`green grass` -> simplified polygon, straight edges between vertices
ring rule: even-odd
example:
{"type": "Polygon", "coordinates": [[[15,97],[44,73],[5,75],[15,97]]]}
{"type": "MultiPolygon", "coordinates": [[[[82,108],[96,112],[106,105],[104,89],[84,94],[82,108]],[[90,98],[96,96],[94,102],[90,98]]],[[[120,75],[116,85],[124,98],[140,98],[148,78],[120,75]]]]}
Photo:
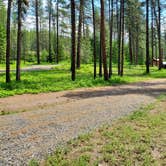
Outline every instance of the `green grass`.
{"type": "Polygon", "coordinates": [[[0,98],[18,94],[30,93],[51,92],[61,91],[66,90],[79,88],[84,87],[88,87],[107,86],[111,85],[124,84],[141,81],[144,80],[156,78],[166,78],[166,70],[164,70],[158,71],[156,67],[151,69],[151,74],[147,75],[144,73],[145,69],[145,67],[137,66],[139,67],[125,67],[125,73],[124,77],[120,77],[116,74],[117,72],[115,66],[114,69],[114,73],[115,73],[109,81],[104,81],[103,78],[96,78],[96,80],[93,79],[93,66],[91,65],[82,65],[81,69],[77,71],[77,78],[75,82],[71,81],[71,77],[70,68],[69,64],[65,63],[62,63],[53,70],[49,71],[40,71],[26,72],[22,72],[21,77],[21,82],[17,82],[13,80],[15,80],[15,75],[16,74],[12,73],[12,81],[10,84],[6,84],[5,81],[5,74],[3,73],[0,74],[0,98]]]}
{"type": "MultiPolygon", "coordinates": [[[[110,126],[109,125],[105,125],[89,134],[83,135],[73,140],[69,141],[66,146],[58,149],[52,155],[47,157],[47,159],[40,165],[47,166],[69,166],[96,166],[100,164],[106,165],[105,164],[114,166],[121,165],[131,166],[136,165],[147,166],[156,165],[164,165],[166,162],[166,154],[165,139],[166,134],[165,130],[166,126],[166,96],[162,96],[162,99],[159,101],[143,108],[126,117],[116,121],[110,126]]],[[[38,161],[32,160],[32,164],[29,165],[32,166],[35,161],[36,165],[40,164],[36,162],[38,161]]]]}

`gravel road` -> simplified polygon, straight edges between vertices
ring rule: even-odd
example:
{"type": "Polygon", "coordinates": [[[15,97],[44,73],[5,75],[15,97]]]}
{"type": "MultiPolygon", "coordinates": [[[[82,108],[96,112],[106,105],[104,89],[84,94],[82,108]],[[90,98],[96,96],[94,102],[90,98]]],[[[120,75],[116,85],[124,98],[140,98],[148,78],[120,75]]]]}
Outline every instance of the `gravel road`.
{"type": "MultiPolygon", "coordinates": [[[[51,70],[55,67],[59,65],[32,65],[28,67],[21,68],[21,71],[25,72],[36,71],[40,71],[44,70],[48,71],[46,70],[51,70]]],[[[6,71],[7,70],[1,69],[0,68],[0,73],[5,73],[6,71]]],[[[11,72],[15,72],[17,70],[11,70],[11,72]]]]}
{"type": "Polygon", "coordinates": [[[6,166],[11,165],[18,166],[27,165],[29,161],[33,158],[41,160],[45,158],[47,154],[49,154],[54,151],[56,147],[73,138],[77,137],[79,134],[87,132],[106,123],[111,123],[112,121],[130,113],[138,109],[142,106],[155,101],[157,96],[162,94],[166,94],[166,79],[162,79],[158,80],[155,80],[144,82],[127,85],[96,88],[88,88],[71,91],[44,94],[15,96],[3,99],[0,99],[0,107],[2,112],[10,109],[15,112],[17,109],[20,113],[2,116],[0,116],[0,166],[6,166]],[[24,109],[26,112],[20,112],[24,109]]]}

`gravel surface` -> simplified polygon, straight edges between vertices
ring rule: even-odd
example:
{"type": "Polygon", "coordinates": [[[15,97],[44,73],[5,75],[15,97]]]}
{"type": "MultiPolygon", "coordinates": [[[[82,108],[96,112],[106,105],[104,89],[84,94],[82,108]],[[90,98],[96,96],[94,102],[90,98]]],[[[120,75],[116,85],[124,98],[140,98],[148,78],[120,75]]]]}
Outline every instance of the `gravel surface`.
{"type": "MultiPolygon", "coordinates": [[[[25,67],[20,70],[26,72],[31,71],[35,71],[48,70],[52,70],[55,66],[59,66],[57,65],[32,65],[29,67],[25,67]]],[[[6,71],[7,70],[1,69],[0,68],[0,73],[5,73],[6,71]]],[[[11,72],[15,72],[17,70],[11,70],[11,72]]]]}
{"type": "Polygon", "coordinates": [[[28,107],[31,111],[8,115],[4,116],[0,116],[0,166],[6,166],[11,165],[18,166],[27,165],[29,161],[33,158],[41,160],[45,158],[47,154],[52,153],[55,149],[58,146],[73,138],[77,137],[79,134],[87,132],[106,123],[110,123],[114,120],[128,114],[144,105],[155,101],[156,96],[166,92],[166,79],[160,79],[151,81],[127,85],[110,87],[84,89],[55,93],[32,95],[24,95],[27,101],[23,104],[20,98],[22,96],[16,96],[4,99],[0,99],[0,107],[5,108],[5,106],[10,109],[14,99],[15,103],[13,111],[27,109],[27,104],[32,105],[32,107],[28,107]],[[44,102],[44,105],[40,104],[44,102]],[[20,107],[16,106],[20,104],[20,107]]]}

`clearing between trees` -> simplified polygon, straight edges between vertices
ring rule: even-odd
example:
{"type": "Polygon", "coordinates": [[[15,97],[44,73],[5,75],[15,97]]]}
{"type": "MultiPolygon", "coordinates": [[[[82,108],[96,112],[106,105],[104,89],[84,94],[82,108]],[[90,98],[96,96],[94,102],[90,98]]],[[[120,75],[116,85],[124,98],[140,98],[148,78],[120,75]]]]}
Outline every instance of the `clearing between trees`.
{"type": "Polygon", "coordinates": [[[49,154],[53,152],[55,148],[61,145],[83,133],[86,133],[95,128],[99,127],[104,124],[110,124],[112,121],[139,109],[140,107],[154,102],[159,95],[166,94],[166,79],[156,79],[158,80],[153,80],[125,85],[114,86],[97,88],[81,89],[78,90],[54,93],[16,96],[0,99],[0,105],[1,111],[8,112],[11,114],[9,115],[0,116],[0,159],[0,165],[7,165],[11,164],[15,165],[25,165],[33,158],[40,160],[44,159],[49,154]]]}

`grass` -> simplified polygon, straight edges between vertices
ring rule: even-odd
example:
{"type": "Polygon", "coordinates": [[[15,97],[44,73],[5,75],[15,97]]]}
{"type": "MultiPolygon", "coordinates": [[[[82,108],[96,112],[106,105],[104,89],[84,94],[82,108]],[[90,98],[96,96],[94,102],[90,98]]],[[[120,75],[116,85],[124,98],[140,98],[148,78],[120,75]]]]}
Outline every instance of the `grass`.
{"type": "MultiPolygon", "coordinates": [[[[5,74],[3,73],[0,74],[0,98],[19,94],[31,93],[52,92],[60,91],[79,88],[84,87],[90,87],[105,86],[130,83],[149,79],[158,78],[166,78],[166,70],[164,70],[164,69],[160,71],[156,68],[155,67],[151,69],[151,74],[147,75],[144,73],[145,69],[145,67],[137,66],[139,67],[125,67],[125,73],[124,77],[120,77],[115,74],[112,76],[111,80],[107,81],[104,81],[103,78],[96,78],[96,80],[93,79],[93,66],[89,64],[90,65],[82,65],[81,69],[77,71],[77,78],[75,82],[72,82],[71,79],[70,66],[66,63],[62,63],[53,70],[49,71],[38,71],[26,72],[22,72],[21,77],[21,82],[17,82],[13,80],[15,80],[15,75],[16,74],[12,73],[11,78],[12,78],[12,82],[8,84],[5,83],[5,74]]],[[[114,68],[114,73],[117,73],[115,66],[114,68]]]]}
{"type": "MultiPolygon", "coordinates": [[[[166,96],[162,96],[159,101],[153,104],[147,106],[122,119],[115,121],[111,126],[105,125],[91,133],[80,136],[76,139],[69,141],[65,147],[57,149],[52,155],[47,157],[45,161],[41,163],[42,166],[81,166],[98,166],[99,164],[104,165],[110,165],[114,166],[121,165],[131,166],[134,165],[147,166],[154,165],[164,165],[166,162],[166,149],[165,142],[166,134],[165,130],[166,126],[166,96]]],[[[32,166],[36,166],[40,164],[35,160],[32,160],[29,165],[32,166]]]]}

